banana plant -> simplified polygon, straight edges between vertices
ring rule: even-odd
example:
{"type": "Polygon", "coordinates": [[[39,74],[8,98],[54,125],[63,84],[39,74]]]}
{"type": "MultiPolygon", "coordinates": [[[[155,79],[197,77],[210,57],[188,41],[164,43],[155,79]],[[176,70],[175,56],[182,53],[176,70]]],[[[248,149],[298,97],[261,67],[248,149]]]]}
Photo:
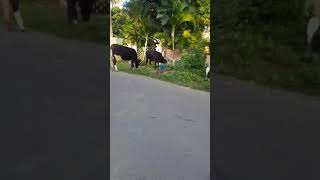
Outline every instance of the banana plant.
{"type": "Polygon", "coordinates": [[[193,24],[193,26],[194,32],[197,28],[197,17],[195,8],[191,5],[189,1],[177,0],[162,0],[161,3],[157,11],[157,17],[155,17],[161,21],[161,25],[165,27],[166,26],[170,28],[170,33],[172,44],[172,48],[174,51],[175,47],[175,35],[177,27],[183,23],[189,22],[193,24]]]}

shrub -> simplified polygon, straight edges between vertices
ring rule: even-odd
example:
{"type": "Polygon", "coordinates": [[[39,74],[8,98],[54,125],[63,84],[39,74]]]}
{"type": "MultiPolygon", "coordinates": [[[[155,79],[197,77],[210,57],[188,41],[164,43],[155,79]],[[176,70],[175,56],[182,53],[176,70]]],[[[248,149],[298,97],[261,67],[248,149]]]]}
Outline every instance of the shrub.
{"type": "Polygon", "coordinates": [[[200,49],[193,49],[190,51],[188,51],[188,53],[183,55],[180,61],[177,62],[172,68],[177,71],[188,71],[193,72],[199,75],[204,75],[205,73],[205,57],[203,51],[200,49]]]}

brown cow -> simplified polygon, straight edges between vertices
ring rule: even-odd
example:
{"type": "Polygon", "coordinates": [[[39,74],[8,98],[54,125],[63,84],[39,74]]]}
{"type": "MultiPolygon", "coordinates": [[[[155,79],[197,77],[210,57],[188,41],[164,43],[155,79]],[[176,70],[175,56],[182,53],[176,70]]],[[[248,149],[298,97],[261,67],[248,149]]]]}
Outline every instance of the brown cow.
{"type": "Polygon", "coordinates": [[[182,52],[180,52],[182,51],[178,49],[174,50],[164,48],[163,53],[162,53],[164,58],[169,62],[171,61],[173,65],[174,65],[176,61],[180,60],[182,52]]]}

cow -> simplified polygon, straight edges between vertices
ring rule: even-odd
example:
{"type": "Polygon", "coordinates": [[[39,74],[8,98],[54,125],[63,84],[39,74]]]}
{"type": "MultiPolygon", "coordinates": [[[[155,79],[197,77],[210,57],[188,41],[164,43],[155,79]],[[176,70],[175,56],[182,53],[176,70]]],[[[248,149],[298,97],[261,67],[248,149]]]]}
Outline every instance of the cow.
{"type": "Polygon", "coordinates": [[[167,59],[166,61],[165,59],[160,52],[158,52],[154,50],[148,50],[146,53],[146,64],[148,64],[148,60],[150,65],[151,65],[151,61],[155,61],[155,68],[157,68],[157,63],[159,66],[159,63],[163,63],[163,64],[167,63],[167,59]]]}
{"type": "Polygon", "coordinates": [[[163,52],[163,56],[167,61],[171,61],[173,65],[174,65],[176,61],[178,61],[181,57],[181,52],[180,50],[176,50],[164,49],[163,52]]]}
{"type": "Polygon", "coordinates": [[[306,0],[305,9],[305,13],[308,17],[308,20],[306,29],[306,33],[307,37],[306,39],[307,45],[303,59],[304,60],[308,62],[310,62],[312,59],[312,52],[313,54],[312,44],[316,33],[318,32],[320,24],[320,1],[318,0],[306,0]]]}
{"type": "Polygon", "coordinates": [[[137,57],[137,52],[132,48],[131,48],[124,46],[116,44],[112,44],[110,48],[111,50],[111,56],[114,67],[117,72],[118,70],[118,69],[116,65],[116,60],[115,55],[116,55],[120,56],[122,60],[128,61],[131,60],[131,68],[133,69],[134,67],[138,68],[139,64],[138,55],[137,57]]]}

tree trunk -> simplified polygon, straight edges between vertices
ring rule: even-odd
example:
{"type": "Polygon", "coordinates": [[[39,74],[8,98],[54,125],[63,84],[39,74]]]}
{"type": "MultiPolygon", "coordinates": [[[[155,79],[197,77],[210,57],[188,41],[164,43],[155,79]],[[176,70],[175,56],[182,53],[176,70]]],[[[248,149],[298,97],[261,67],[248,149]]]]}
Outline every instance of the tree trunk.
{"type": "Polygon", "coordinates": [[[146,56],[146,52],[148,39],[148,35],[146,35],[146,38],[145,41],[146,39],[145,44],[144,51],[143,60],[145,61],[146,56]]]}
{"type": "Polygon", "coordinates": [[[172,49],[175,50],[175,26],[174,27],[173,25],[171,34],[172,38],[172,49]]]}

